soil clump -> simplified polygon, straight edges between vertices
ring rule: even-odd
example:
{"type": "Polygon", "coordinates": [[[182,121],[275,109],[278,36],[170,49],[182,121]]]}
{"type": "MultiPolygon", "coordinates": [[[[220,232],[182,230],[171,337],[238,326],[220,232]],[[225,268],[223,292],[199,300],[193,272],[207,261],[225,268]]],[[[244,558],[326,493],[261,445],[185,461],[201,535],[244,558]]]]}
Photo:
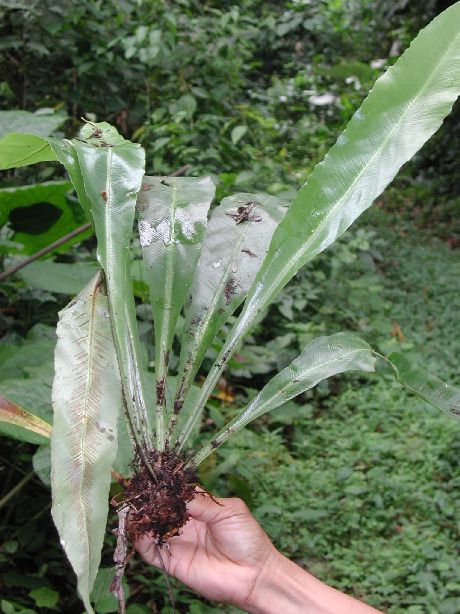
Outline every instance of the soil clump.
{"type": "Polygon", "coordinates": [[[147,535],[153,538],[158,546],[162,546],[172,537],[179,534],[181,528],[185,525],[189,518],[185,505],[194,498],[197,479],[195,471],[191,468],[186,466],[186,460],[183,455],[168,449],[160,452],[154,449],[147,453],[144,458],[136,458],[133,465],[134,471],[132,478],[123,481],[124,493],[123,499],[117,504],[129,507],[129,522],[128,537],[133,544],[137,538],[147,535]]]}

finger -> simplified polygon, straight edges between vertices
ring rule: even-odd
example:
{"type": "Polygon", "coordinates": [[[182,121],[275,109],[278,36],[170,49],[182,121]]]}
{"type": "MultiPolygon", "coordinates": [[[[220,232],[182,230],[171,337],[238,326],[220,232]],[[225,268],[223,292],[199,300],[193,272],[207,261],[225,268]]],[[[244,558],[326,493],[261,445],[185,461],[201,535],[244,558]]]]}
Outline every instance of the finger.
{"type": "Polygon", "coordinates": [[[201,490],[197,490],[194,499],[187,504],[187,510],[192,518],[202,522],[209,523],[218,522],[226,519],[234,514],[234,507],[233,503],[238,500],[222,498],[216,498],[212,497],[207,493],[201,490]]]}
{"type": "Polygon", "coordinates": [[[135,542],[135,547],[138,552],[144,561],[145,561],[158,567],[159,562],[158,555],[158,547],[154,540],[150,536],[145,535],[137,538],[135,542]]]}
{"type": "Polygon", "coordinates": [[[202,522],[213,522],[219,519],[220,514],[222,510],[222,506],[223,500],[217,499],[218,503],[214,500],[201,489],[196,492],[194,499],[187,504],[187,510],[191,517],[202,522]]]}

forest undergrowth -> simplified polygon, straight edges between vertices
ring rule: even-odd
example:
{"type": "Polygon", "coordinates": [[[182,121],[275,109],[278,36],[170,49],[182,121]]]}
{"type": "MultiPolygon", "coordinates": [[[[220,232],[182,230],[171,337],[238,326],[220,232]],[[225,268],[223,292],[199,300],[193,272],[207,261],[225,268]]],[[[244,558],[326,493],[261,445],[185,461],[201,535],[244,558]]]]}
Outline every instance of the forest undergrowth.
{"type": "MultiPolygon", "coordinates": [[[[201,483],[218,496],[236,495],[244,498],[280,550],[323,580],[391,614],[435,612],[441,614],[455,614],[460,609],[458,552],[460,536],[456,511],[460,503],[459,426],[401,390],[389,377],[355,375],[337,378],[277,410],[224,446],[201,469],[201,483]]],[[[460,272],[460,252],[436,236],[436,229],[418,228],[385,210],[385,205],[367,214],[354,231],[334,248],[331,259],[321,258],[284,291],[278,306],[271,309],[262,326],[275,338],[258,353],[261,326],[226,374],[226,380],[209,405],[204,427],[218,426],[252,393],[252,383],[289,360],[289,354],[319,332],[332,333],[339,328],[357,331],[386,352],[401,348],[454,383],[460,342],[454,333],[460,298],[452,282],[460,272]]],[[[58,546],[49,512],[48,490],[30,471],[34,446],[20,444],[19,465],[10,469],[7,479],[12,485],[23,477],[28,480],[13,504],[0,509],[3,543],[0,554],[0,570],[3,580],[1,607],[4,613],[52,611],[81,612],[77,600],[71,602],[73,576],[58,546]]],[[[53,328],[37,323],[29,332],[22,350],[10,353],[2,373],[2,390],[13,386],[20,394],[22,381],[10,379],[20,363],[25,376],[52,377],[53,328]]],[[[168,597],[161,575],[136,560],[128,569],[131,591],[128,613],[169,612],[168,597]]],[[[105,592],[111,580],[110,555],[114,537],[108,535],[105,562],[94,591],[101,596],[96,608],[99,613],[115,611],[114,599],[105,592]]],[[[174,582],[174,593],[180,611],[196,613],[235,610],[206,603],[174,582]]],[[[38,449],[33,458],[34,468],[46,483],[49,460],[38,449]]],[[[18,458],[18,444],[5,440],[1,460],[18,458]]],[[[43,397],[42,412],[49,411],[43,397]]]]}

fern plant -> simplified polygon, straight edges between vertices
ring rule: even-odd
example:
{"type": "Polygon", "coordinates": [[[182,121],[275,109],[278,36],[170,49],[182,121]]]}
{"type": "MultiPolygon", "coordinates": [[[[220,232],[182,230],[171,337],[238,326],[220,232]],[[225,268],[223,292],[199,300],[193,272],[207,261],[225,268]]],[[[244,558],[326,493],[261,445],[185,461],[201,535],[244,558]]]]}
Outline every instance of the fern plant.
{"type": "MultiPolygon", "coordinates": [[[[100,272],[60,314],[57,330],[53,392],[54,421],[51,439],[53,515],[64,549],[77,575],[79,592],[88,612],[92,612],[90,593],[96,577],[106,525],[111,472],[116,462],[118,441],[127,427],[135,467],[131,476],[112,473],[125,491],[117,502],[120,522],[116,559],[117,570],[112,587],[124,611],[121,581],[129,540],[146,531],[154,535],[160,548],[187,520],[185,504],[194,495],[195,470],[205,458],[248,423],[335,374],[351,370],[374,371],[377,359],[388,363],[399,383],[451,416],[460,417],[460,391],[413,367],[402,354],[380,355],[355,334],[342,332],[313,340],[293,362],[274,377],[235,417],[200,449],[189,448],[194,430],[199,426],[203,410],[231,356],[270,303],[303,265],[330,246],[375,199],[401,168],[437,130],[460,93],[460,2],[437,17],[412,43],[409,49],[378,81],[326,157],[313,171],[288,208],[280,199],[264,194],[237,193],[211,209],[215,188],[209,177],[145,177],[143,148],[122,138],[108,123],[85,123],[77,139],[59,140],[24,134],[8,134],[0,143],[0,159],[5,169],[55,159],[64,165],[97,238],[100,272]],[[155,338],[155,380],[145,364],[139,341],[130,267],[130,248],[136,211],[138,232],[151,299],[155,338]],[[238,307],[242,307],[201,388],[193,385],[204,357],[216,336],[238,307]],[[184,314],[177,377],[171,378],[170,360],[181,314],[184,314]],[[132,518],[131,529],[125,528],[128,513],[132,518]],[[119,434],[119,413],[124,417],[119,434]]],[[[17,405],[4,399],[0,414],[2,420],[43,434],[47,428],[17,405]]]]}

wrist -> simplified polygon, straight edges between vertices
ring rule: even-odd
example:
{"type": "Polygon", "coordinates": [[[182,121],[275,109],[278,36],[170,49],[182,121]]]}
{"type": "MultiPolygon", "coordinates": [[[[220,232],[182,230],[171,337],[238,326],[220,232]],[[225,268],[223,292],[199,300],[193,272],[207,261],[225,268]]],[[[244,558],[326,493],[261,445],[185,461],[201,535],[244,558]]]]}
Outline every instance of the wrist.
{"type": "Polygon", "coordinates": [[[264,565],[246,602],[238,607],[252,614],[311,614],[380,614],[377,610],[325,584],[285,557],[275,550],[264,565]]]}
{"type": "Polygon", "coordinates": [[[294,614],[301,612],[310,612],[309,606],[308,581],[312,576],[274,549],[266,561],[260,572],[253,589],[245,602],[240,607],[251,614],[294,614]]]}

